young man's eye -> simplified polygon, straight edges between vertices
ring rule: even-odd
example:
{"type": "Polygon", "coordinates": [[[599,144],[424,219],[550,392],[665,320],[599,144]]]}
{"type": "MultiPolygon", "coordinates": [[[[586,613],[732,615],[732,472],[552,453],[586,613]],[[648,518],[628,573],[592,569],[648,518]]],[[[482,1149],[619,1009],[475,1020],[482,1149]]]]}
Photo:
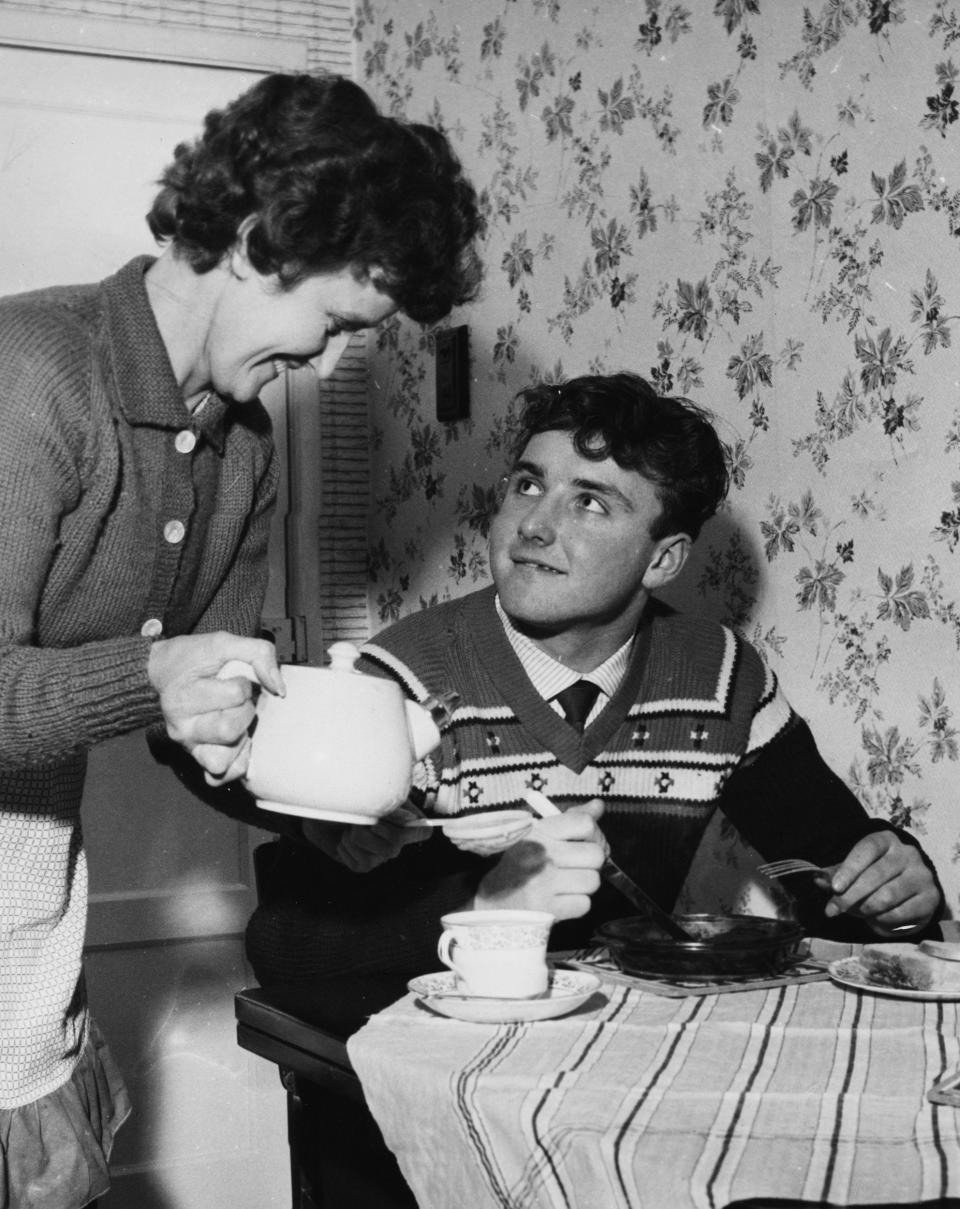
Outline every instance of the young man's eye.
{"type": "Polygon", "coordinates": [[[515,473],[506,477],[504,481],[503,496],[534,496],[542,493],[542,489],[538,481],[525,474],[515,473]]]}
{"type": "Polygon", "coordinates": [[[607,515],[609,510],[605,504],[595,495],[586,493],[578,496],[576,502],[577,506],[580,510],[599,515],[607,515]]]}

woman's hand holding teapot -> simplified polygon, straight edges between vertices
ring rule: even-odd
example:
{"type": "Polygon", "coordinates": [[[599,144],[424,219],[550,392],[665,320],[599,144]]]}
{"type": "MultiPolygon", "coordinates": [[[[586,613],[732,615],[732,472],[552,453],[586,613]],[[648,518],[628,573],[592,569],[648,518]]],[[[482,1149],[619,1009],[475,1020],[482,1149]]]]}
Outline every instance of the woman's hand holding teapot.
{"type": "Polygon", "coordinates": [[[253,669],[259,686],[281,697],[285,691],[273,644],[267,640],[243,637],[221,631],[212,633],[183,636],[155,642],[151,647],[147,670],[149,680],[158,693],[168,735],[190,752],[205,771],[206,782],[215,785],[239,778],[246,772],[250,741],[247,731],[255,715],[256,687],[247,676],[222,676],[226,664],[239,659],[253,669]]]}

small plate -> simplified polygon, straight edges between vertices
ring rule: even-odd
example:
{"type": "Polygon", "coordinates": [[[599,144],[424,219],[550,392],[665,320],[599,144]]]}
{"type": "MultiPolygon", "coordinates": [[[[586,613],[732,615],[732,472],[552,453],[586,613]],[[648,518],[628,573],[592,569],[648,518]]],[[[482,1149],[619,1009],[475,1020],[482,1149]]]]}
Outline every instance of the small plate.
{"type": "MultiPolygon", "coordinates": [[[[891,986],[871,980],[867,969],[858,957],[850,956],[832,962],[827,969],[831,979],[840,985],[859,991],[910,999],[939,1001],[960,999],[960,982],[955,968],[935,959],[929,962],[932,985],[926,989],[891,986]]],[[[923,959],[918,954],[914,961],[923,959]]],[[[914,946],[909,947],[917,954],[914,946]]]]}
{"type": "Polygon", "coordinates": [[[476,1023],[510,1023],[543,1020],[562,1016],[582,1006],[600,987],[600,978],[585,971],[551,970],[548,990],[544,996],[533,999],[480,998],[459,993],[455,974],[451,971],[432,974],[412,979],[407,988],[435,1011],[449,1017],[476,1023]]]}
{"type": "Polygon", "coordinates": [[[413,819],[404,825],[441,827],[445,836],[453,842],[469,844],[491,854],[498,852],[523,838],[537,820],[529,811],[522,809],[505,809],[482,813],[413,819]]]}
{"type": "Polygon", "coordinates": [[[537,820],[530,811],[519,808],[445,816],[421,816],[411,817],[404,825],[439,827],[463,833],[484,834],[492,830],[496,831],[508,826],[524,822],[531,825],[537,820]]]}
{"type": "Polygon", "coordinates": [[[372,825],[380,821],[380,817],[347,812],[324,811],[305,806],[295,805],[262,799],[257,799],[256,804],[260,809],[287,815],[300,817],[316,821],[343,823],[361,825],[372,825]]]}

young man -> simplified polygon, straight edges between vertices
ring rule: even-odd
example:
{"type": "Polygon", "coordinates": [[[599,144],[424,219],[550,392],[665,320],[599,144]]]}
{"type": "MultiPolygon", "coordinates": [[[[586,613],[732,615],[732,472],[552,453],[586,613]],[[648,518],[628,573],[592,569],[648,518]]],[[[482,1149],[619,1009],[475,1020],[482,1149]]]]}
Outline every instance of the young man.
{"type": "Polygon", "coordinates": [[[314,936],[318,970],[336,961],[337,927],[349,937],[366,936],[360,961],[430,965],[441,910],[467,905],[536,907],[555,913],[554,947],[586,943],[596,924],[634,910],[597,876],[605,850],[666,908],[672,907],[708,822],[719,808],[767,859],[800,855],[833,869],[830,890],[818,890],[810,878],[798,879],[798,912],[811,933],[860,939],[922,934],[939,914],[943,897],[929,863],[912,838],[871,817],[821,759],[808,726],[792,709],[757,652],[730,630],[712,621],[686,617],[658,603],[655,593],[679,575],[702,525],[721,505],[728,485],[721,443],[703,412],[685,401],[658,397],[644,380],[626,373],[528,389],[513,468],[505,482],[489,540],[493,586],[401,620],[364,647],[364,669],[396,678],[414,699],[456,690],[461,700],[441,748],[425,764],[426,809],[444,816],[520,805],[528,787],[546,793],[565,813],[537,823],[521,841],[490,857],[458,850],[440,835],[418,845],[400,844],[413,835],[386,824],[336,834],[308,826],[309,835],[340,862],[359,870],[392,856],[373,871],[318,875],[319,854],[300,850],[301,877],[288,877],[273,927],[269,907],[250,923],[250,953],[259,977],[291,979],[304,965],[303,931],[314,936]],[[582,730],[567,720],[555,697],[583,678],[597,687],[582,730]]]}

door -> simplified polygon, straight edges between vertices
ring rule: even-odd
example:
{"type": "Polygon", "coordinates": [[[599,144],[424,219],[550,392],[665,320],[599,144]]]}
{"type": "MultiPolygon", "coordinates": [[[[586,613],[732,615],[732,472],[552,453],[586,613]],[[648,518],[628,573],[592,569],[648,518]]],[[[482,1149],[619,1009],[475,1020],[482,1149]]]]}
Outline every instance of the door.
{"type": "MultiPolygon", "coordinates": [[[[114,1149],[112,1209],[265,1208],[289,1204],[283,1095],[275,1069],[236,1047],[232,994],[252,979],[243,957],[242,931],[254,903],[249,850],[259,837],[190,798],[167,771],[152,764],[140,733],[104,744],[92,753],[83,811],[91,878],[87,962],[91,1003],[127,1078],[135,1108],[114,1149]]],[[[257,65],[256,58],[277,50],[273,41],[225,39],[227,62],[252,58],[252,66],[223,68],[129,57],[131,25],[84,20],[72,28],[86,54],[4,44],[7,17],[0,15],[0,294],[51,284],[98,280],[153,244],[144,219],[159,174],[179,140],[195,134],[206,111],[231,99],[273,66],[302,66],[303,47],[293,47],[291,60],[257,65]],[[91,53],[90,30],[120,34],[120,56],[91,53]]],[[[216,57],[217,37],[199,31],[171,51],[191,60],[216,57]]],[[[273,568],[271,600],[282,607],[284,569],[273,568]]],[[[285,401],[281,394],[270,405],[282,423],[285,401]]],[[[70,43],[70,21],[58,20],[58,29],[70,43]]]]}

